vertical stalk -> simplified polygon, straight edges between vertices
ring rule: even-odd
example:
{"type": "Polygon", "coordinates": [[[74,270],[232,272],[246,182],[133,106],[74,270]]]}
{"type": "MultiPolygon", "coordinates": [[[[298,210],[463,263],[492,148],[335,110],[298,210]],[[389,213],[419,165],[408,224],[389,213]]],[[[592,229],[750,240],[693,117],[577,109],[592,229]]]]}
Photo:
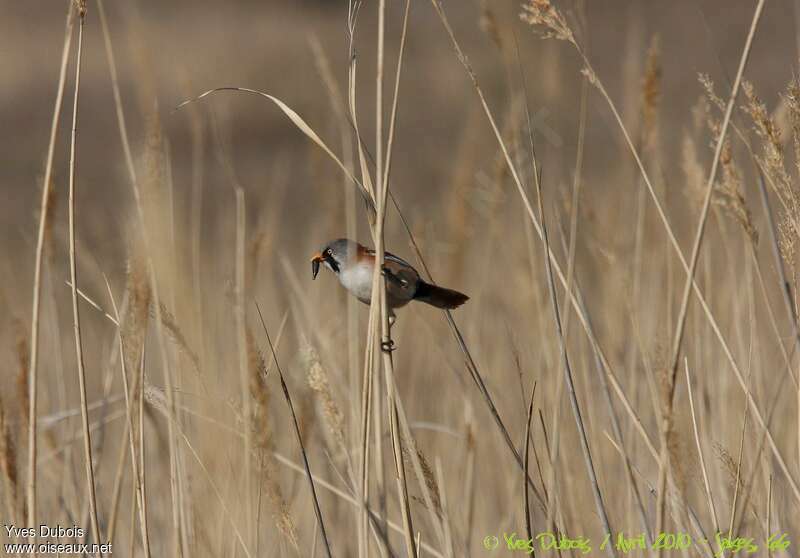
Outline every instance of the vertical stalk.
{"type": "MultiPolygon", "coordinates": [[[[249,392],[248,361],[246,344],[245,301],[245,256],[246,224],[245,201],[244,191],[239,185],[234,188],[236,204],[236,232],[235,255],[235,314],[238,344],[238,356],[241,379],[242,400],[245,419],[244,424],[249,425],[251,414],[251,400],[249,392]]],[[[244,455],[244,482],[247,494],[252,494],[252,437],[250,429],[247,425],[244,429],[243,447],[244,455]]],[[[253,510],[249,503],[246,507],[246,522],[244,531],[246,536],[253,528],[253,510]]],[[[253,542],[248,539],[248,545],[253,542]]]]}
{"type": "Polygon", "coordinates": [[[78,5],[79,22],[77,52],[76,73],[74,92],[69,171],[69,254],[74,332],[81,404],[81,413],[84,438],[84,449],[85,467],[89,496],[90,518],[95,541],[99,543],[101,539],[98,520],[92,456],[91,436],[89,424],[84,361],[83,357],[78,296],[75,231],[75,193],[77,126],[83,39],[83,34],[86,11],[85,0],[78,5]]]}
{"type": "MultiPolygon", "coordinates": [[[[374,228],[375,248],[375,263],[371,304],[375,303],[377,293],[380,306],[380,322],[382,357],[387,394],[390,429],[395,461],[399,499],[402,509],[404,533],[408,558],[414,558],[417,554],[408,494],[407,482],[403,458],[402,442],[399,433],[393,363],[391,349],[393,344],[390,328],[390,316],[386,296],[386,278],[382,272],[384,261],[384,229],[388,188],[388,173],[384,176],[382,145],[382,88],[384,55],[385,0],[379,0],[378,62],[376,94],[376,125],[377,131],[375,189],[377,196],[377,214],[374,228]]],[[[391,157],[391,151],[397,102],[395,94],[390,134],[387,144],[387,157],[391,157]]],[[[405,34],[405,25],[398,68],[398,77],[401,65],[405,34]]],[[[408,10],[407,2],[406,15],[408,10]]]]}
{"type": "MultiPolygon", "coordinates": [[[[144,214],[144,208],[129,140],[110,35],[107,31],[107,26],[103,26],[105,48],[109,66],[109,70],[121,142],[135,202],[138,223],[141,231],[147,265],[148,277],[153,297],[153,313],[159,348],[159,354],[163,371],[167,403],[172,416],[177,417],[172,379],[168,364],[161,308],[160,292],[156,276],[156,271],[150,249],[152,245],[144,214]]],[[[170,469],[170,486],[173,527],[176,535],[175,556],[182,556],[180,515],[176,479],[179,474],[176,451],[178,446],[175,434],[173,420],[167,422],[170,469]]],[[[141,463],[144,485],[144,448],[143,429],[140,429],[141,463]]],[[[104,20],[101,5],[101,24],[104,20]]],[[[98,4],[102,4],[102,0],[98,0],[98,4]]],[[[144,492],[146,502],[146,489],[144,492]]]]}
{"type": "MultiPolygon", "coordinates": [[[[526,111],[534,179],[536,187],[539,217],[545,250],[544,256],[548,289],[564,372],[564,377],[570,399],[572,409],[578,432],[585,464],[591,485],[596,507],[605,533],[613,533],[602,497],[589,445],[585,427],[575,389],[574,381],[560,314],[553,271],[551,261],[551,252],[547,227],[543,210],[543,206],[541,182],[534,147],[533,130],[526,99],[526,111]]],[[[610,546],[606,546],[606,553],[613,558],[614,553],[610,546]]],[[[527,470],[525,466],[525,477],[527,478],[527,470]]],[[[555,493],[555,486],[551,489],[555,493]]]]}
{"type": "MultiPolygon", "coordinates": [[[[719,136],[717,139],[714,157],[706,186],[702,211],[694,241],[687,272],[686,282],[683,290],[677,326],[674,337],[670,363],[671,367],[667,405],[661,427],[661,444],[658,491],[660,500],[657,511],[656,531],[660,532],[664,526],[665,506],[665,493],[669,465],[668,461],[667,438],[669,432],[679,363],[680,351],[685,328],[688,305],[690,300],[697,264],[707,222],[721,154],[745,68],[747,64],[755,34],[766,0],[759,0],[752,20],[730,96],[727,105],[719,136]]],[[[660,557],[663,550],[659,550],[660,557]]]]}
{"type": "MultiPolygon", "coordinates": [[[[69,53],[71,43],[73,26],[72,0],[69,0],[66,21],[66,27],[57,90],[45,167],[41,200],[34,275],[34,288],[32,305],[30,363],[28,386],[29,392],[28,427],[28,468],[27,491],[27,516],[26,525],[32,527],[36,526],[36,493],[37,427],[36,422],[37,412],[39,324],[41,293],[41,284],[43,257],[49,210],[50,189],[57,131],[63,102],[69,53]]],[[[31,536],[27,542],[35,545],[35,537],[31,536]]]]}
{"type": "MultiPolygon", "coordinates": [[[[127,431],[130,448],[133,483],[132,481],[135,497],[135,503],[138,510],[142,541],[145,557],[150,558],[149,540],[146,515],[144,505],[142,477],[139,466],[136,449],[135,427],[133,422],[135,397],[138,392],[139,376],[135,375],[132,386],[129,382],[122,338],[120,316],[109,284],[106,280],[106,284],[117,325],[117,333],[126,410],[127,431]]],[[[113,538],[109,533],[109,540],[113,538]]]]}

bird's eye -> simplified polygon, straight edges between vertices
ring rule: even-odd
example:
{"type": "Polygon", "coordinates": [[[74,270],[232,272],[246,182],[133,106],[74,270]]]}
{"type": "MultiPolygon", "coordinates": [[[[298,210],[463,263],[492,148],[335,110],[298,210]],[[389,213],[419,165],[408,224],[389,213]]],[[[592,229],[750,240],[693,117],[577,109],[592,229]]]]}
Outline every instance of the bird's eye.
{"type": "Polygon", "coordinates": [[[332,255],[332,251],[329,247],[327,250],[326,248],[325,255],[329,256],[332,255]]]}

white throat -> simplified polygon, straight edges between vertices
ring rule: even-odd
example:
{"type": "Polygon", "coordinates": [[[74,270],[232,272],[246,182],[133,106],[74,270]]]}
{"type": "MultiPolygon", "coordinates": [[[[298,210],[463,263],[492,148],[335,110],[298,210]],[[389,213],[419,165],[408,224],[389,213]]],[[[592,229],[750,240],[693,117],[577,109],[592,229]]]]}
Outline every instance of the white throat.
{"type": "Polygon", "coordinates": [[[360,262],[344,266],[338,274],[341,285],[357,298],[362,301],[368,303],[371,298],[373,273],[373,266],[366,262],[360,262]]]}

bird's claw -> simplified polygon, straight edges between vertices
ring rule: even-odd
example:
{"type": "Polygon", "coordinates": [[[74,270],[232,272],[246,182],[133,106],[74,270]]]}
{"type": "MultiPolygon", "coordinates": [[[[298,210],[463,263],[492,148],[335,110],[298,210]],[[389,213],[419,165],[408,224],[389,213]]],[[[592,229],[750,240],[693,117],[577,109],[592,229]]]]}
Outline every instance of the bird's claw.
{"type": "Polygon", "coordinates": [[[389,338],[390,339],[385,339],[381,341],[381,350],[384,352],[389,353],[393,352],[397,348],[393,340],[389,338]]]}

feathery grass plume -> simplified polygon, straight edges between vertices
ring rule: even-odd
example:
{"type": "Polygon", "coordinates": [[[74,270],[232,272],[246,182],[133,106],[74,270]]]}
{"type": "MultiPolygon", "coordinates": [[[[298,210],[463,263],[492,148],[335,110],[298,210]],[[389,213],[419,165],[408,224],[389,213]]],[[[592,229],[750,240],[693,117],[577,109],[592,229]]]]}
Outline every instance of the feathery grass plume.
{"type": "Polygon", "coordinates": [[[658,111],[661,92],[661,79],[662,75],[660,39],[659,35],[654,35],[647,53],[644,75],[642,81],[641,93],[642,121],[642,136],[645,149],[655,149],[658,129],[658,111]]]}
{"type": "MultiPolygon", "coordinates": [[[[730,139],[726,139],[721,149],[719,162],[722,173],[716,185],[712,202],[735,220],[741,226],[745,233],[753,243],[757,243],[758,239],[757,231],[753,223],[752,216],[743,194],[742,174],[735,160],[730,139]]],[[[709,101],[702,106],[706,111],[706,124],[713,138],[719,137],[721,129],[721,123],[714,117],[712,107],[720,108],[722,101],[715,93],[713,83],[707,75],[701,74],[700,79],[709,101]]],[[[714,140],[712,139],[710,147],[715,148],[714,140]]],[[[697,194],[702,197],[702,190],[697,194]]],[[[703,187],[702,183],[698,186],[703,187]]]]}
{"type": "Polygon", "coordinates": [[[658,394],[660,399],[661,413],[664,426],[668,434],[671,433],[673,421],[673,411],[671,403],[672,381],[670,372],[666,364],[662,364],[657,368],[656,373],[658,384],[658,394]]]}
{"type": "Polygon", "coordinates": [[[707,98],[710,102],[721,111],[725,111],[725,102],[716,94],[714,84],[709,75],[704,73],[698,73],[698,80],[703,87],[707,98]]]}
{"type": "Polygon", "coordinates": [[[274,455],[274,438],[269,417],[270,396],[267,384],[267,368],[262,354],[258,348],[250,328],[246,327],[246,345],[250,380],[249,385],[251,400],[251,416],[246,427],[251,429],[253,445],[254,460],[259,470],[271,507],[273,518],[278,529],[294,548],[298,549],[298,539],[295,524],[277,478],[277,465],[274,455]]]}
{"type": "Polygon", "coordinates": [[[251,398],[253,403],[250,423],[253,433],[254,447],[272,452],[272,434],[267,417],[269,406],[269,391],[266,382],[267,370],[263,355],[257,347],[251,331],[247,326],[246,331],[246,343],[250,381],[249,385],[251,398]]]}
{"type": "Polygon", "coordinates": [[[168,201],[167,172],[168,166],[165,155],[165,141],[157,106],[153,106],[145,115],[145,138],[140,160],[141,175],[140,186],[142,211],[149,241],[146,245],[158,280],[158,291],[163,298],[165,290],[162,280],[168,278],[167,271],[172,270],[173,260],[170,241],[153,242],[157,239],[170,239],[172,235],[171,229],[173,217],[170,213],[171,205],[168,201]]]}
{"type": "MultiPolygon", "coordinates": [[[[9,521],[14,521],[17,516],[16,512],[18,505],[18,481],[16,449],[9,425],[5,404],[0,396],[0,472],[2,470],[7,513],[9,514],[9,521]]],[[[20,424],[28,424],[23,419],[20,424]]]]}
{"type": "Polygon", "coordinates": [[[18,370],[16,383],[20,418],[20,423],[24,437],[27,437],[28,423],[29,391],[28,379],[29,377],[30,361],[29,357],[30,353],[27,334],[28,330],[23,325],[19,319],[14,319],[15,341],[15,351],[17,358],[18,366],[18,370]]]}
{"type": "Polygon", "coordinates": [[[151,301],[151,294],[145,258],[139,253],[138,246],[132,249],[133,253],[129,258],[128,263],[126,287],[128,299],[128,308],[122,324],[123,356],[128,370],[139,370],[139,358],[146,333],[151,301]]]}
{"type": "MultiPolygon", "coordinates": [[[[440,498],[440,493],[433,470],[430,466],[424,454],[418,447],[415,440],[406,440],[402,447],[403,457],[409,467],[413,467],[412,457],[409,452],[413,449],[416,453],[419,460],[423,475],[424,481],[431,496],[437,515],[442,516],[442,508],[440,498]]],[[[425,502],[423,498],[413,498],[421,504],[425,507],[425,502]]]]}
{"type": "Polygon", "coordinates": [[[716,196],[712,201],[734,218],[741,226],[746,234],[755,245],[758,241],[758,233],[753,223],[751,214],[744,197],[742,183],[741,174],[733,159],[730,141],[726,140],[720,155],[720,164],[722,168],[722,177],[717,187],[716,196]]]}
{"type": "Polygon", "coordinates": [[[800,83],[797,78],[793,78],[789,83],[785,92],[782,96],[788,110],[791,127],[795,162],[795,166],[800,174],[800,83]]]}
{"type": "Polygon", "coordinates": [[[157,387],[147,382],[146,381],[144,388],[144,398],[146,402],[161,413],[166,417],[169,418],[170,414],[163,389],[157,387]]]}
{"type": "MultiPolygon", "coordinates": [[[[198,355],[189,345],[187,340],[179,326],[175,317],[167,308],[163,303],[160,303],[160,310],[161,322],[165,329],[169,337],[178,348],[180,352],[190,360],[194,371],[199,378],[200,376],[200,359],[198,355]]],[[[155,318],[155,311],[150,312],[151,317],[155,318]]]]}
{"type": "MultiPolygon", "coordinates": [[[[779,245],[789,247],[793,245],[795,236],[800,233],[798,226],[800,219],[800,194],[786,170],[784,148],[780,130],[761,99],[757,96],[753,84],[744,81],[743,86],[747,103],[741,108],[751,118],[754,130],[762,145],[762,153],[755,156],[767,178],[767,183],[773,188],[782,205],[780,222],[778,227],[780,234],[779,245]]],[[[790,82],[789,93],[785,98],[792,114],[792,86],[790,82]]],[[[790,250],[785,250],[784,257],[794,253],[790,250]]],[[[793,130],[795,116],[791,116],[793,123],[793,130]]],[[[791,265],[792,259],[786,261],[791,265]]]]}
{"type": "Polygon", "coordinates": [[[528,24],[540,28],[543,38],[553,38],[569,42],[577,46],[573,33],[562,13],[548,0],[528,0],[528,3],[523,5],[523,11],[520,15],[521,19],[528,24]]]}
{"type": "Polygon", "coordinates": [[[766,106],[756,93],[752,83],[745,81],[742,85],[746,100],[746,104],[742,107],[743,111],[751,117],[753,124],[753,128],[757,135],[762,141],[762,155],[758,157],[766,173],[774,182],[776,187],[786,200],[791,200],[796,203],[797,196],[792,186],[791,181],[786,170],[783,144],[780,130],[767,110],[766,106]]]}
{"type": "Polygon", "coordinates": [[[489,0],[481,0],[480,5],[479,28],[485,33],[495,46],[501,53],[504,52],[504,42],[500,32],[496,16],[489,4],[489,0]]]}
{"type": "Polygon", "coordinates": [[[692,136],[687,132],[684,136],[682,144],[681,161],[681,166],[685,176],[687,185],[686,192],[691,196],[693,204],[701,202],[696,195],[701,191],[704,179],[704,170],[699,158],[696,144],[692,136]]]}
{"type": "Polygon", "coordinates": [[[328,379],[328,375],[317,352],[307,339],[303,336],[302,340],[301,355],[304,365],[307,370],[307,378],[309,387],[318,394],[320,403],[322,407],[324,419],[328,427],[329,432],[340,450],[346,451],[344,432],[344,416],[336,402],[332,393],[328,379]]]}
{"type": "Polygon", "coordinates": [[[691,454],[687,449],[687,445],[677,426],[673,423],[667,438],[668,450],[672,470],[675,483],[678,489],[682,494],[686,495],[690,470],[690,463],[689,458],[691,454]]]}
{"type": "Polygon", "coordinates": [[[782,220],[777,224],[778,234],[778,242],[781,255],[786,263],[790,266],[791,269],[794,269],[793,263],[795,258],[796,248],[796,241],[797,237],[795,233],[794,226],[786,220],[782,220]]]}
{"type": "Polygon", "coordinates": [[[728,481],[730,486],[735,488],[738,477],[740,491],[743,487],[743,479],[737,474],[738,469],[736,460],[732,456],[722,444],[716,441],[713,445],[716,454],[728,477],[728,481]]]}

